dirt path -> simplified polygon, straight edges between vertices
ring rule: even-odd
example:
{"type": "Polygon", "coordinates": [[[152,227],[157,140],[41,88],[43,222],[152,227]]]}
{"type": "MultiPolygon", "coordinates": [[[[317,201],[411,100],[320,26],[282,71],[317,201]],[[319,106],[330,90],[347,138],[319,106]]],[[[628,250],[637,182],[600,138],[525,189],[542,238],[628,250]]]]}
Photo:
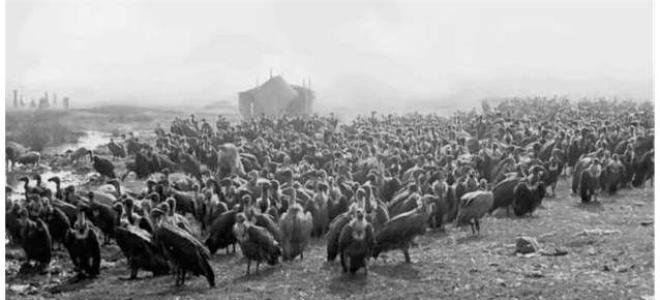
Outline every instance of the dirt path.
{"type": "Polygon", "coordinates": [[[557,198],[544,200],[545,209],[538,210],[532,218],[515,219],[497,216],[484,218],[481,237],[472,237],[468,229],[458,229],[448,226],[447,232],[429,232],[418,240],[421,247],[411,250],[412,264],[404,264],[401,252],[387,253],[387,260],[372,261],[368,277],[361,274],[350,276],[341,274],[338,262],[329,265],[325,261],[325,240],[315,240],[304,261],[287,262],[274,267],[262,266],[259,274],[245,277],[245,264],[240,254],[226,255],[222,249],[213,258],[212,264],[216,274],[216,288],[210,290],[204,278],[192,278],[184,287],[177,289],[171,276],[150,279],[151,274],[140,272],[141,279],[129,282],[117,278],[128,276],[128,270],[116,247],[104,249],[104,260],[100,278],[92,282],[85,282],[72,286],[60,286],[54,295],[47,291],[70,275],[70,263],[66,255],[55,260],[54,267],[68,272],[50,276],[41,275],[29,278],[17,278],[15,274],[16,260],[7,258],[7,297],[17,299],[38,296],[72,299],[271,299],[394,299],[398,298],[415,299],[498,299],[507,298],[532,299],[636,299],[653,294],[653,224],[641,225],[653,220],[653,187],[622,191],[614,197],[601,196],[602,205],[578,205],[578,198],[569,196],[567,181],[560,181],[557,198]],[[542,248],[553,252],[556,247],[569,251],[565,256],[514,255],[515,238],[520,235],[536,237],[542,248]],[[17,294],[18,286],[31,283],[33,295],[17,294]],[[108,259],[118,259],[115,263],[108,259]]]}

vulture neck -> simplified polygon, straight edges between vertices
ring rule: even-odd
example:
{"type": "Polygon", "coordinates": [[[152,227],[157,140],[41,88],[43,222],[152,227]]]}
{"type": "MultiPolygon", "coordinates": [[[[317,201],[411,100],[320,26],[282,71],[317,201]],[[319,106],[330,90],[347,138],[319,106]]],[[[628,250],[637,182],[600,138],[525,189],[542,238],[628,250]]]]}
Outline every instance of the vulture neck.
{"type": "Polygon", "coordinates": [[[126,212],[126,216],[129,222],[129,223],[134,225],[135,219],[133,213],[133,206],[131,205],[126,205],[125,209],[124,209],[126,212]]]}
{"type": "Polygon", "coordinates": [[[29,181],[30,180],[26,179],[22,181],[24,181],[24,191],[26,196],[26,200],[27,200],[27,196],[29,191],[29,181]]]}
{"type": "Polygon", "coordinates": [[[117,180],[113,180],[112,183],[115,188],[116,196],[118,198],[120,197],[122,193],[121,192],[121,188],[119,182],[117,180]]]}
{"type": "Polygon", "coordinates": [[[61,200],[63,198],[63,194],[62,193],[60,180],[55,180],[56,190],[56,198],[57,198],[61,200]]]}

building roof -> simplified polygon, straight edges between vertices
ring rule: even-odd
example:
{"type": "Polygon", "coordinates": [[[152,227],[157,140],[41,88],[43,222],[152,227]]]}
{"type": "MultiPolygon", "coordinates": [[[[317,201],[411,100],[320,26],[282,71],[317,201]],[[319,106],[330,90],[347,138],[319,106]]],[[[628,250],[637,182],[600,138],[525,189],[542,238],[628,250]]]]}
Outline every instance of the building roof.
{"type": "Polygon", "coordinates": [[[260,86],[244,92],[252,95],[256,101],[260,102],[265,101],[281,101],[285,102],[293,99],[298,96],[298,92],[293,88],[280,76],[276,76],[271,78],[260,86]]]}

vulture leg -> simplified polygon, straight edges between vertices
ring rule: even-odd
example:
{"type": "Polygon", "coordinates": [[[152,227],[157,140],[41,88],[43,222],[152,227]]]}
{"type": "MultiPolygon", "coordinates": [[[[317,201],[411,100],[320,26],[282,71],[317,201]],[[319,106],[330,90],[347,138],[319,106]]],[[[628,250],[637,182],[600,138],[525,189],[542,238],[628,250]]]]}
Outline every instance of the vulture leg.
{"type": "Polygon", "coordinates": [[[261,261],[257,260],[256,268],[256,272],[259,273],[259,268],[260,262],[261,261]]]}
{"type": "Polygon", "coordinates": [[[405,258],[405,262],[407,263],[411,263],[411,261],[409,253],[409,247],[407,244],[402,250],[405,258]]]}
{"type": "Polygon", "coordinates": [[[475,224],[477,232],[477,235],[481,234],[480,233],[480,229],[479,220],[477,219],[475,219],[475,224]]]}
{"type": "Polygon", "coordinates": [[[475,234],[475,230],[474,223],[471,222],[470,224],[472,233],[474,235],[475,234]]]}
{"type": "Polygon", "coordinates": [[[304,254],[302,251],[300,255],[301,261],[304,259],[304,255],[302,254],[304,254]]]}
{"type": "Polygon", "coordinates": [[[138,270],[138,268],[137,267],[133,267],[131,270],[131,273],[129,279],[131,279],[132,280],[137,278],[138,270]]]}
{"type": "Polygon", "coordinates": [[[363,262],[365,272],[365,276],[368,275],[368,259],[365,259],[363,260],[364,264],[363,262]]]}
{"type": "Polygon", "coordinates": [[[182,269],[181,280],[181,284],[182,286],[185,285],[186,273],[185,269],[182,269]]]}
{"type": "Polygon", "coordinates": [[[509,204],[506,208],[506,211],[507,217],[510,217],[510,206],[509,204]]]}
{"type": "Polygon", "coordinates": [[[250,273],[251,260],[249,259],[248,258],[247,265],[247,271],[246,275],[249,275],[250,273]]]}
{"type": "Polygon", "coordinates": [[[344,255],[342,254],[344,253],[340,254],[340,260],[342,267],[343,272],[345,273],[347,272],[347,268],[344,255]]]}
{"type": "Polygon", "coordinates": [[[236,243],[232,244],[233,249],[233,253],[236,253],[236,243]]]}

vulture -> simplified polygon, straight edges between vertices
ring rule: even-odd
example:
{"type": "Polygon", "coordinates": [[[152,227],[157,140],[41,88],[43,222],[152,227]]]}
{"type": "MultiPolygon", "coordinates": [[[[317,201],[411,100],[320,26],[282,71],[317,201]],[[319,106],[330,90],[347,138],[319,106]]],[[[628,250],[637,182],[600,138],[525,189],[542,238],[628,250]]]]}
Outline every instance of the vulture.
{"type": "Polygon", "coordinates": [[[545,169],[547,169],[547,174],[543,180],[546,184],[550,186],[552,191],[552,197],[555,197],[556,195],[555,191],[558,179],[563,169],[562,162],[554,156],[552,156],[547,164],[546,163],[545,169]]]}
{"type": "Polygon", "coordinates": [[[195,157],[190,154],[186,153],[179,153],[179,160],[181,165],[181,169],[182,169],[184,173],[189,174],[195,178],[200,181],[202,180],[201,175],[200,163],[195,157]]]}
{"type": "Polygon", "coordinates": [[[374,230],[370,223],[365,219],[365,213],[363,209],[358,209],[355,214],[355,218],[351,220],[343,227],[339,236],[339,243],[338,247],[343,273],[349,272],[353,274],[361,268],[365,268],[365,274],[368,274],[368,261],[371,255],[374,251],[376,241],[374,237],[374,230]]]}
{"type": "MultiPolygon", "coordinates": [[[[169,271],[169,265],[166,259],[155,245],[151,234],[147,231],[139,227],[135,226],[124,220],[116,229],[116,237],[117,243],[127,260],[130,271],[130,280],[136,279],[138,274],[139,269],[150,271],[154,277],[167,274],[169,271]]],[[[126,207],[126,211],[129,212],[128,207],[126,207]]]]}
{"type": "Polygon", "coordinates": [[[517,185],[520,182],[521,178],[516,176],[517,177],[510,177],[506,179],[501,181],[492,189],[493,197],[493,204],[489,210],[489,214],[499,208],[505,208],[508,216],[509,216],[511,206],[514,200],[514,190],[517,185]]]}
{"type": "Polygon", "coordinates": [[[111,138],[109,143],[107,145],[108,149],[109,149],[113,156],[113,159],[126,157],[126,152],[123,146],[114,142],[115,141],[111,138]]]}
{"type": "Polygon", "coordinates": [[[20,241],[21,227],[20,217],[19,213],[21,209],[20,205],[16,204],[11,204],[13,205],[7,207],[6,218],[5,217],[6,230],[8,234],[8,237],[12,243],[17,243],[20,241]]]}
{"type": "Polygon", "coordinates": [[[48,227],[41,219],[31,220],[28,216],[28,212],[26,209],[22,209],[18,212],[19,218],[19,222],[21,227],[20,236],[20,244],[25,252],[27,261],[37,261],[37,270],[42,270],[48,267],[51,260],[52,250],[51,251],[52,242],[48,227]]]}
{"type": "Polygon", "coordinates": [[[71,153],[69,157],[71,163],[75,164],[79,162],[81,159],[85,159],[86,155],[88,154],[89,150],[84,147],[81,147],[71,153]]]}
{"type": "Polygon", "coordinates": [[[71,227],[71,223],[65,213],[58,208],[46,202],[39,217],[48,225],[49,232],[51,236],[51,240],[53,244],[53,248],[56,243],[63,244],[67,233],[71,227]]]}
{"type": "Polygon", "coordinates": [[[521,216],[533,213],[541,204],[543,198],[546,192],[546,188],[544,182],[540,180],[533,184],[528,183],[525,178],[518,183],[514,189],[514,199],[512,206],[515,216],[521,216]]]}
{"type": "Polygon", "coordinates": [[[244,203],[243,206],[245,215],[251,223],[264,228],[271,234],[276,241],[281,242],[281,232],[278,224],[276,220],[269,214],[260,213],[257,208],[253,207],[251,201],[252,198],[248,195],[243,195],[243,199],[244,203]]]}
{"type": "MultiPolygon", "coordinates": [[[[126,196],[123,200],[123,207],[121,211],[124,213],[129,224],[136,226],[148,232],[149,234],[153,234],[153,224],[149,215],[150,211],[145,211],[144,206],[139,209],[135,207],[135,201],[140,201],[126,196]],[[143,214],[141,215],[135,212],[137,211],[143,214]]],[[[148,200],[144,202],[149,202],[148,200]]]]}
{"type": "Polygon", "coordinates": [[[473,234],[479,234],[480,230],[479,220],[491,209],[494,201],[494,197],[492,192],[483,191],[479,190],[479,191],[470,192],[463,195],[460,199],[458,214],[456,220],[456,226],[458,227],[470,224],[473,234]]]}
{"type": "MultiPolygon", "coordinates": [[[[579,194],[583,203],[588,203],[593,199],[597,202],[597,193],[599,192],[600,184],[599,182],[601,173],[601,167],[599,161],[596,159],[590,161],[589,167],[582,169],[579,178],[579,194]]],[[[576,165],[576,170],[578,170],[577,167],[576,165]]]]}
{"type": "Polygon", "coordinates": [[[93,224],[101,230],[104,236],[104,243],[108,244],[111,238],[114,238],[114,228],[118,225],[119,217],[114,209],[110,206],[96,201],[94,192],[88,192],[89,204],[82,208],[85,210],[85,214],[89,216],[93,224]]]}
{"type": "Polygon", "coordinates": [[[89,153],[90,159],[93,163],[93,167],[95,171],[104,176],[111,178],[116,178],[117,176],[115,174],[114,170],[114,166],[112,162],[106,159],[100,157],[96,155],[93,155],[93,152],[91,150],[87,152],[89,153]]]}
{"type": "Polygon", "coordinates": [[[633,169],[634,171],[632,179],[632,185],[635,187],[639,187],[643,185],[648,179],[653,177],[654,171],[654,149],[652,149],[642,154],[638,161],[633,163],[633,169]]]}
{"type": "Polygon", "coordinates": [[[219,147],[218,164],[219,176],[216,178],[223,178],[234,175],[245,176],[245,172],[241,161],[238,149],[235,145],[231,144],[224,144],[219,147]]]}
{"type": "Polygon", "coordinates": [[[455,203],[449,203],[447,195],[449,191],[450,187],[446,182],[442,181],[435,181],[432,186],[433,195],[424,195],[421,201],[430,201],[434,203],[434,210],[431,215],[429,221],[429,225],[433,228],[439,228],[444,231],[443,225],[447,220],[449,218],[450,210],[455,207],[455,203]]]}
{"type": "Polygon", "coordinates": [[[75,269],[78,273],[78,276],[90,277],[92,278],[99,275],[101,258],[100,251],[100,246],[95,232],[91,223],[86,219],[84,211],[81,210],[78,215],[76,223],[67,232],[64,244],[71,258],[75,269]]]}
{"type": "Polygon", "coordinates": [[[44,197],[49,199],[53,198],[52,192],[49,188],[42,185],[42,180],[41,175],[37,174],[36,174],[32,177],[36,182],[35,186],[33,189],[37,195],[38,194],[40,197],[44,197]]]}
{"type": "Polygon", "coordinates": [[[376,258],[382,253],[398,249],[403,252],[406,264],[411,262],[409,251],[410,246],[414,238],[425,233],[431,213],[435,208],[432,199],[426,197],[419,200],[417,208],[395,216],[386,223],[381,231],[376,234],[375,239],[375,244],[372,257],[376,258]]]}
{"type": "Polygon", "coordinates": [[[182,286],[185,282],[187,271],[196,276],[202,275],[206,278],[210,287],[215,287],[215,274],[209,263],[210,254],[208,249],[194,237],[189,233],[183,230],[173,223],[170,216],[163,216],[157,221],[157,225],[153,235],[153,243],[172,265],[175,273],[175,286],[182,286]]]}
{"type": "Polygon", "coordinates": [[[176,212],[185,215],[187,212],[196,217],[198,216],[197,209],[197,204],[195,198],[195,194],[184,192],[179,191],[175,189],[170,189],[171,193],[170,197],[172,197],[176,202],[176,212]]]}
{"type": "MultiPolygon", "coordinates": [[[[217,183],[213,183],[215,187],[207,201],[206,199],[201,207],[198,206],[198,210],[202,208],[202,229],[205,230],[210,227],[213,223],[215,219],[228,210],[228,205],[223,193],[217,185],[217,183]]],[[[215,182],[215,180],[209,180],[209,182],[215,182]]]]}
{"type": "Polygon", "coordinates": [[[158,216],[162,214],[168,217],[171,221],[174,224],[181,229],[185,231],[191,235],[193,234],[192,228],[190,224],[186,218],[179,214],[175,213],[176,203],[174,199],[170,197],[171,198],[167,198],[165,202],[158,205],[158,207],[152,211],[152,215],[158,216]]]}
{"type": "Polygon", "coordinates": [[[250,221],[248,219],[244,213],[238,213],[236,216],[236,222],[233,228],[233,233],[238,242],[243,254],[247,260],[247,273],[249,276],[250,270],[251,262],[256,260],[257,266],[257,273],[259,270],[259,266],[262,261],[266,261],[269,265],[274,265],[278,263],[278,259],[282,254],[282,250],[270,231],[263,227],[254,224],[250,221]]]}
{"type": "Polygon", "coordinates": [[[229,246],[233,244],[233,249],[235,253],[236,238],[233,233],[233,228],[236,221],[236,216],[238,213],[238,206],[233,209],[225,212],[214,219],[209,230],[209,236],[204,243],[212,255],[219,249],[226,248],[229,254],[229,246]]]}
{"type": "Polygon", "coordinates": [[[331,262],[335,260],[339,252],[339,237],[342,231],[344,226],[349,223],[357,211],[357,207],[354,203],[347,211],[339,215],[330,223],[328,233],[326,237],[327,257],[327,261],[331,262]]]}
{"type": "Polygon", "coordinates": [[[287,260],[293,259],[300,254],[301,260],[304,259],[304,251],[310,239],[313,226],[313,218],[310,212],[303,211],[303,207],[297,202],[297,190],[293,188],[293,197],[289,201],[288,210],[281,217],[279,221],[279,227],[282,239],[283,259],[287,260]]]}
{"type": "Polygon", "coordinates": [[[625,172],[625,167],[618,158],[618,154],[614,154],[607,164],[603,167],[600,178],[601,189],[606,190],[610,194],[615,194],[619,188],[625,185],[623,177],[625,172]]]}
{"type": "Polygon", "coordinates": [[[55,198],[61,200],[65,199],[61,188],[61,179],[57,176],[53,176],[46,181],[51,182],[53,182],[54,183],[56,187],[55,198]]]}
{"type": "Polygon", "coordinates": [[[579,188],[581,184],[582,176],[583,172],[593,164],[594,158],[588,157],[584,157],[577,162],[573,167],[572,182],[571,189],[574,194],[578,194],[579,188]]]}

